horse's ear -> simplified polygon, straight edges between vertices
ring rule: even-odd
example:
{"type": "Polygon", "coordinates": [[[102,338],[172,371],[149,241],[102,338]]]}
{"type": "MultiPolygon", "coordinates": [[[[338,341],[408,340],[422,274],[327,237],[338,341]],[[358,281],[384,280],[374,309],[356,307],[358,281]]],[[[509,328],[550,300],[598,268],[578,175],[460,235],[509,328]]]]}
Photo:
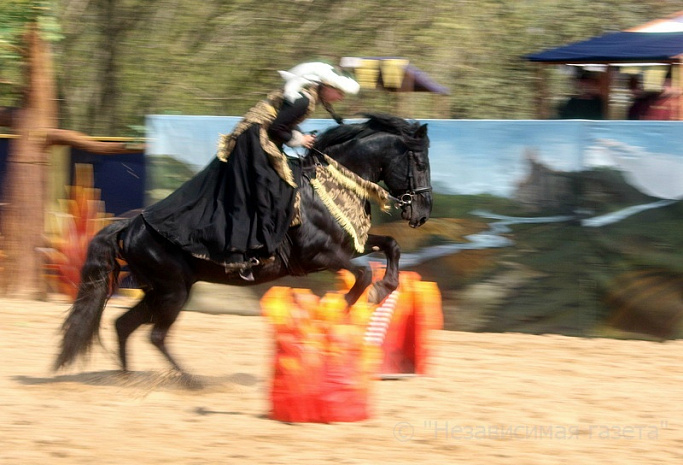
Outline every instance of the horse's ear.
{"type": "Polygon", "coordinates": [[[427,135],[427,124],[425,123],[419,127],[415,133],[415,137],[419,139],[425,138],[427,135]]]}

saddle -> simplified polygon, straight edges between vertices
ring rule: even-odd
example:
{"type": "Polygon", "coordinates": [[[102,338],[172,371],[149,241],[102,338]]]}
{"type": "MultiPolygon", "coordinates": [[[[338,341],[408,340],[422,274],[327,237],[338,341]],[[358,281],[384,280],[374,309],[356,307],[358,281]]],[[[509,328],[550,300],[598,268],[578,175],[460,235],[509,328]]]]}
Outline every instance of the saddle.
{"type": "MultiPolygon", "coordinates": [[[[365,180],[344,167],[335,160],[322,153],[308,155],[305,159],[288,159],[292,172],[299,173],[299,185],[308,182],[327,209],[330,214],[353,240],[355,251],[363,253],[371,225],[370,211],[367,207],[367,200],[375,201],[384,212],[391,208],[391,196],[387,191],[377,184],[365,180]]],[[[231,267],[245,280],[250,281],[254,280],[251,270],[254,266],[265,264],[271,259],[236,264],[231,267]]],[[[290,238],[286,236],[278,251],[278,253],[291,274],[296,276],[306,274],[301,270],[294,269],[288,258],[287,250],[290,246],[290,238]]],[[[289,227],[302,225],[300,191],[295,194],[293,209],[293,218],[289,227]]]]}

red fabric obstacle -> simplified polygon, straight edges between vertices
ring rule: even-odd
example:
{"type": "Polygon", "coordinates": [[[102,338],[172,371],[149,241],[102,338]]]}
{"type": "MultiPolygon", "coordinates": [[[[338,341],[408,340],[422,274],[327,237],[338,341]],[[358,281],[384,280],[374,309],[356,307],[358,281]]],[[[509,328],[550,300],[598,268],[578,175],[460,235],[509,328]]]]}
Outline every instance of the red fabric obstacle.
{"type": "MultiPolygon", "coordinates": [[[[343,292],[329,293],[320,299],[309,290],[284,287],[272,287],[261,299],[262,313],[268,317],[274,329],[275,348],[273,377],[271,388],[271,418],[288,422],[346,422],[363,420],[370,417],[369,401],[372,381],[378,374],[389,375],[410,373],[427,374],[434,349],[433,330],[442,328],[441,299],[436,283],[422,282],[418,273],[401,272],[399,288],[378,306],[368,304],[366,294],[347,311],[343,292]]],[[[342,275],[342,281],[348,283],[347,277],[342,275]]]]}
{"type": "Polygon", "coordinates": [[[345,301],[342,293],[330,293],[319,299],[308,290],[282,287],[273,287],[262,297],[261,304],[264,314],[269,317],[275,331],[275,354],[273,378],[271,389],[271,418],[288,422],[320,422],[325,423],[359,421],[370,417],[368,400],[371,381],[376,371],[379,348],[364,344],[364,322],[370,309],[367,305],[356,305],[347,315],[345,301]]]}

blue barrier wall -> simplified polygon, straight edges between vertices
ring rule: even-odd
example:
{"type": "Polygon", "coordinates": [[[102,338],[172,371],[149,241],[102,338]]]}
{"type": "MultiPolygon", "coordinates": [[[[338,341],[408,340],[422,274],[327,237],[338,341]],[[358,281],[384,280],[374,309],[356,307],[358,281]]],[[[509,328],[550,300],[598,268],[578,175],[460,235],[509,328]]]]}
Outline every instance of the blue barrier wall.
{"type": "Polygon", "coordinates": [[[3,189],[2,188],[4,181],[6,173],[6,166],[9,149],[10,138],[6,137],[0,137],[0,203],[2,203],[3,189]]]}
{"type": "Polygon", "coordinates": [[[70,154],[70,160],[71,185],[74,180],[74,166],[78,163],[93,165],[94,186],[101,190],[101,200],[104,201],[107,213],[111,213],[117,216],[132,210],[140,209],[144,206],[146,179],[146,166],[144,153],[105,155],[94,154],[73,148],[70,154]]]}
{"type": "MultiPolygon", "coordinates": [[[[431,142],[430,157],[435,198],[432,219],[415,231],[395,217],[376,216],[375,233],[395,236],[403,248],[401,267],[419,272],[424,279],[437,282],[442,293],[447,328],[474,331],[514,331],[573,335],[670,338],[683,336],[683,233],[683,122],[628,121],[461,121],[427,120],[431,142]]],[[[220,134],[230,132],[239,117],[148,116],[148,153],[122,156],[100,156],[73,151],[70,163],[81,162],[94,164],[95,186],[101,188],[108,212],[118,214],[144,206],[143,191],[157,160],[167,163],[158,179],[180,183],[211,160],[220,134]]],[[[303,131],[322,130],[334,124],[331,120],[313,119],[303,123],[303,131]]],[[[7,139],[0,139],[0,178],[6,156],[7,139]]],[[[157,193],[161,195],[173,188],[166,185],[157,193]]],[[[357,260],[382,260],[375,255],[357,260]]],[[[147,192],[156,188],[153,181],[147,185],[147,192]]],[[[297,285],[308,285],[299,279],[297,285]]]]}
{"type": "MultiPolygon", "coordinates": [[[[73,185],[74,165],[78,163],[85,163],[93,165],[94,186],[101,190],[101,199],[104,200],[107,212],[116,215],[120,215],[130,210],[139,209],[144,206],[145,198],[146,166],[144,152],[119,155],[107,155],[95,154],[73,148],[69,153],[68,161],[69,167],[57,167],[57,169],[68,169],[68,183],[73,185]]],[[[8,153],[11,137],[0,137],[0,203],[2,203],[3,189],[6,174],[8,153]]]]}
{"type": "MultiPolygon", "coordinates": [[[[478,194],[487,193],[500,196],[510,196],[518,183],[528,175],[528,157],[533,156],[541,163],[552,169],[571,172],[600,167],[612,167],[623,171],[632,183],[649,194],[663,198],[682,198],[683,192],[683,126],[681,122],[633,121],[503,121],[472,120],[424,120],[428,125],[431,144],[430,155],[433,185],[437,191],[454,194],[478,194]]],[[[205,165],[214,155],[219,134],[229,132],[240,119],[235,117],[174,116],[152,115],[147,117],[148,155],[169,155],[191,166],[196,170],[205,165]]],[[[301,126],[304,131],[322,130],[334,124],[333,120],[311,119],[301,126]]]]}

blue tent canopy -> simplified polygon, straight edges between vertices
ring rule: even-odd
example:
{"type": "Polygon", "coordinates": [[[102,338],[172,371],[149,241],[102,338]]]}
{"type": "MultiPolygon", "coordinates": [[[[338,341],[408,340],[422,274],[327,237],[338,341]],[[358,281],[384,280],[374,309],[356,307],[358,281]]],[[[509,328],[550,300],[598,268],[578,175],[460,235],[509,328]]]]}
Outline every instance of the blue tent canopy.
{"type": "Polygon", "coordinates": [[[550,63],[597,63],[642,62],[674,62],[683,56],[683,32],[666,32],[658,33],[636,32],[614,32],[586,40],[524,56],[528,60],[533,62],[550,63]]]}

